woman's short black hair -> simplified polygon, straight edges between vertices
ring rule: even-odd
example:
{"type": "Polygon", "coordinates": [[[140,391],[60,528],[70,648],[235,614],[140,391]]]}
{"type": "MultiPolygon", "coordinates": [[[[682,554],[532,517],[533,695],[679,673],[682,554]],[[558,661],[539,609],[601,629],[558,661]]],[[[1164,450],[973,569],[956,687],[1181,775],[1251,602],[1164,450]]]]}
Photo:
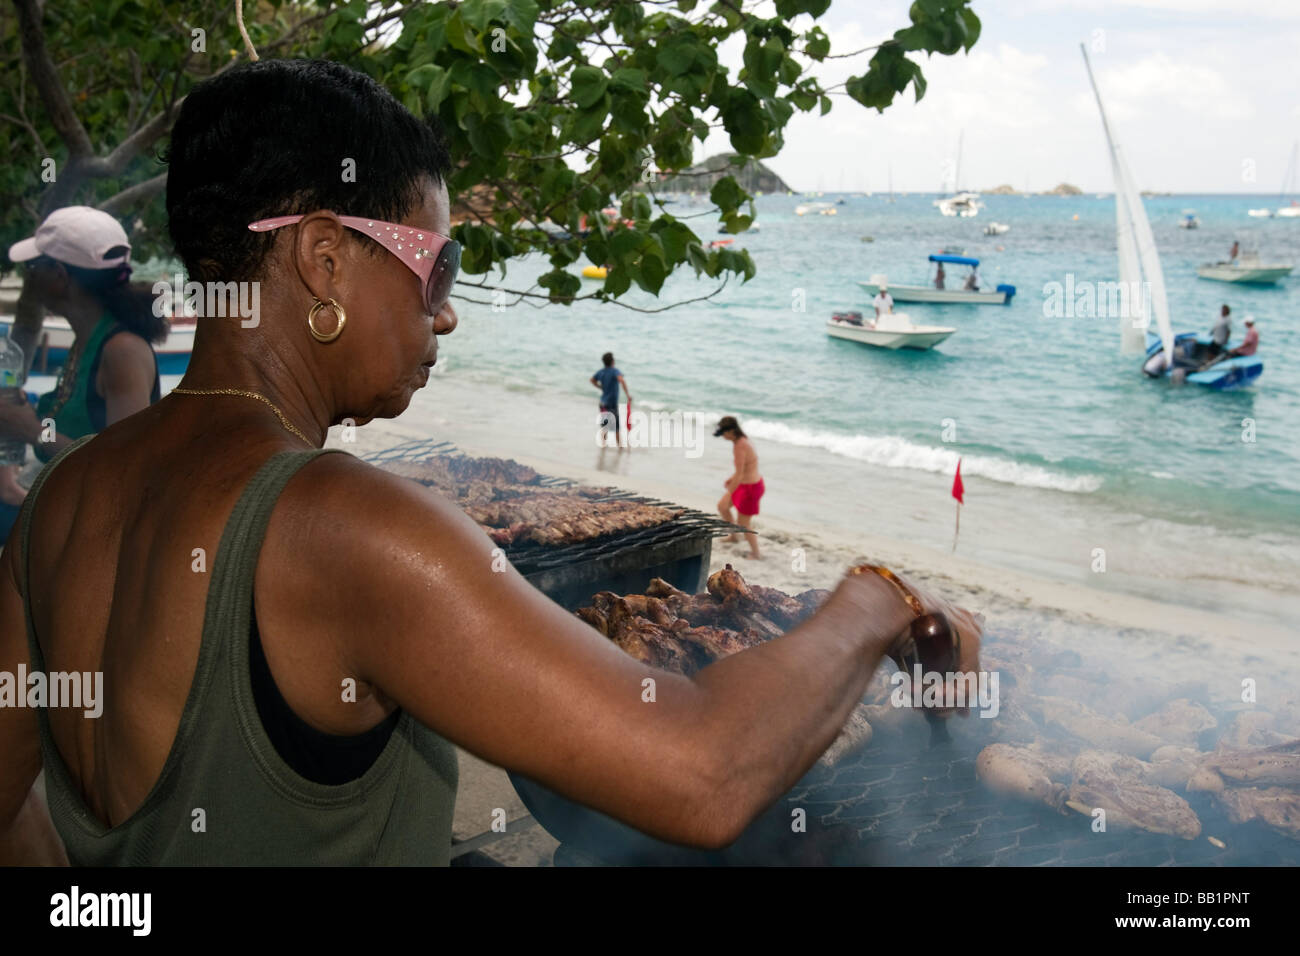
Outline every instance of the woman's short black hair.
{"type": "MultiPolygon", "coordinates": [[[[246,225],[260,219],[327,209],[343,214],[401,222],[421,200],[423,176],[442,183],[451,169],[451,157],[438,127],[413,115],[373,78],[340,64],[319,60],[266,60],[237,66],[197,85],[185,99],[171,135],[166,202],[172,241],[193,280],[248,281],[258,278],[276,233],[252,233],[246,225]]],[[[356,239],[374,245],[367,237],[351,232],[356,239]]]]}

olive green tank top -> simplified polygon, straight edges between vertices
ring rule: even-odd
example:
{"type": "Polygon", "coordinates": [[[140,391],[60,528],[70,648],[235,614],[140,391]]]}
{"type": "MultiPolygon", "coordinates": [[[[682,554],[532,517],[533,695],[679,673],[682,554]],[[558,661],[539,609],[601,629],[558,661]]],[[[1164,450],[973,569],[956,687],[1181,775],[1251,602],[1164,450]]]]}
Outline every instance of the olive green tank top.
{"type": "MultiPolygon", "coordinates": [[[[251,687],[249,652],[254,577],[260,549],[273,507],[289,478],[318,455],[338,449],[280,453],[271,457],[250,481],[227,521],[211,571],[198,664],[175,738],[159,778],[139,809],[115,827],[105,827],[88,809],[55,744],[44,707],[37,712],[51,816],[73,865],[447,865],[458,770],[454,746],[404,712],[377,761],[359,779],[333,786],[311,782],[295,773],[277,754],[259,719],[251,687]]],[[[45,468],[31,489],[22,517],[19,568],[32,670],[46,670],[31,611],[27,561],[35,501],[46,478],[65,456],[93,437],[88,436],[70,445],[45,468]]]]}

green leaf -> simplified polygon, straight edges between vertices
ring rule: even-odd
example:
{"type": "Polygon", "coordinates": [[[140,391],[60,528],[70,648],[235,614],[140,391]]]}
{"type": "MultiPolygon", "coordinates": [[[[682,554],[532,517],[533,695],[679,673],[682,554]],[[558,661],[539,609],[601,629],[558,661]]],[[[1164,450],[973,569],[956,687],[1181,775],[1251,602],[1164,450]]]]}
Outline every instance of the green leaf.
{"type": "Polygon", "coordinates": [[[965,48],[968,52],[979,38],[982,28],[981,21],[974,11],[968,8],[964,8],[960,11],[960,15],[965,24],[966,30],[965,48]]]}
{"type": "Polygon", "coordinates": [[[598,68],[590,66],[582,66],[575,69],[571,76],[571,84],[570,97],[579,108],[586,109],[591,107],[604,97],[608,85],[605,73],[598,68]]]}
{"type": "Polygon", "coordinates": [[[579,277],[572,274],[566,269],[556,268],[544,274],[537,280],[539,285],[549,290],[550,294],[550,300],[554,302],[566,302],[579,292],[581,288],[581,281],[579,277]]]}
{"type": "Polygon", "coordinates": [[[710,191],[710,199],[724,215],[736,209],[742,201],[746,199],[747,195],[737,182],[734,177],[729,175],[718,180],[710,191]]]}
{"type": "Polygon", "coordinates": [[[644,290],[657,296],[662,286],[667,273],[664,262],[655,255],[644,255],[639,262],[639,270],[638,283],[644,290]]]}
{"type": "Polygon", "coordinates": [[[609,85],[610,90],[646,95],[647,73],[643,69],[622,67],[614,71],[610,76],[609,85]]]}
{"type": "Polygon", "coordinates": [[[608,112],[609,98],[607,94],[592,107],[577,114],[571,127],[570,134],[573,141],[580,144],[585,144],[598,137],[604,129],[605,119],[608,112]]]}
{"type": "Polygon", "coordinates": [[[831,46],[829,37],[820,26],[815,26],[805,34],[804,52],[810,57],[821,62],[829,53],[831,46]]]}
{"type": "Polygon", "coordinates": [[[513,138],[509,118],[504,114],[494,114],[487,116],[471,112],[466,119],[466,131],[469,142],[475,153],[489,160],[498,160],[510,146],[513,138]]]}
{"type": "Polygon", "coordinates": [[[829,96],[823,94],[820,98],[820,115],[824,116],[830,112],[832,108],[832,102],[829,96]]]}
{"type": "Polygon", "coordinates": [[[767,132],[759,102],[750,91],[742,89],[733,89],[722,116],[725,129],[729,133],[733,148],[739,153],[752,155],[758,153],[762,148],[767,132]]]}
{"type": "Polygon", "coordinates": [[[696,61],[696,48],[694,40],[686,41],[671,42],[658,48],[656,55],[658,66],[673,77],[680,76],[690,70],[696,61]]]}

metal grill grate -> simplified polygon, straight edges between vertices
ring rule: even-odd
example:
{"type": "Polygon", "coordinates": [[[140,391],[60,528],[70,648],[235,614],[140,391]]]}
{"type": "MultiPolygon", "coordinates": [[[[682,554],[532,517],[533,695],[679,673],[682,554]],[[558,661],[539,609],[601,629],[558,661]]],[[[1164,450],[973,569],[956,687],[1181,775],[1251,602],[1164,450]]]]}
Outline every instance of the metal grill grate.
{"type": "MultiPolygon", "coordinates": [[[[680,540],[703,537],[711,538],[746,531],[718,517],[661,500],[638,496],[631,492],[611,487],[606,495],[586,500],[597,501],[621,500],[680,511],[676,518],[661,524],[630,531],[621,531],[564,546],[546,546],[531,542],[505,547],[506,557],[519,572],[526,575],[539,571],[556,569],[572,564],[618,557],[629,551],[668,544],[680,540]]],[[[436,457],[467,457],[450,442],[418,438],[367,456],[364,460],[377,464],[393,462],[424,462],[436,457]]],[[[540,474],[535,484],[540,490],[560,490],[577,486],[579,481],[540,474]]]]}

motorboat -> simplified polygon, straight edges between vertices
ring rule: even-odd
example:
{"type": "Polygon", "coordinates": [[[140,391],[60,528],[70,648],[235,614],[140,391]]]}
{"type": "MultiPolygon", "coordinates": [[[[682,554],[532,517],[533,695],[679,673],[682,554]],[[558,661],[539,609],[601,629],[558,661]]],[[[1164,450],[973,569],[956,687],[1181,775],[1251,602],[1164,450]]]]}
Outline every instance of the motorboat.
{"type": "Polygon", "coordinates": [[[833,337],[889,350],[909,349],[920,350],[932,349],[958,331],[951,327],[915,325],[906,314],[897,312],[886,313],[877,318],[864,320],[860,312],[834,313],[826,324],[827,334],[833,337]]]}
{"type": "Polygon", "coordinates": [[[1258,208],[1248,210],[1248,214],[1250,217],[1261,218],[1270,218],[1274,215],[1273,210],[1266,208],[1258,208]]]}
{"type": "Polygon", "coordinates": [[[979,193],[964,191],[951,196],[934,200],[933,204],[937,207],[943,216],[948,217],[972,218],[978,215],[979,210],[983,207],[983,203],[979,201],[979,193]]]}
{"type": "Polygon", "coordinates": [[[825,202],[814,202],[801,204],[795,207],[794,212],[797,216],[802,216],[810,214],[833,215],[837,212],[833,204],[825,202]]]}
{"type": "Polygon", "coordinates": [[[1183,214],[1183,218],[1178,223],[1179,227],[1185,229],[1195,229],[1200,227],[1200,219],[1195,215],[1194,211],[1186,210],[1183,214]]]}
{"type": "Polygon", "coordinates": [[[1200,371],[1210,357],[1210,337],[1194,332],[1174,333],[1170,317],[1166,286],[1156,244],[1140,195],[1125,158],[1112,133],[1084,44],[1080,44],[1088,75],[1099,108],[1115,181],[1119,282],[1131,289],[1143,289],[1145,294],[1137,297],[1136,313],[1127,307],[1119,310],[1121,353],[1143,353],[1140,373],[1154,379],[1198,385],[1215,390],[1229,390],[1250,386],[1263,372],[1263,362],[1255,356],[1228,358],[1200,371]]]}
{"type": "Polygon", "coordinates": [[[972,257],[947,253],[929,255],[929,261],[936,264],[936,276],[938,265],[956,265],[968,267],[971,271],[966,280],[951,287],[937,287],[937,279],[925,286],[895,285],[887,282],[884,275],[873,275],[870,281],[860,281],[859,286],[874,296],[882,285],[887,285],[888,291],[895,301],[910,302],[976,304],[1008,304],[1016,292],[1015,285],[999,284],[994,290],[972,289],[966,288],[970,275],[974,274],[980,261],[972,257]]]}
{"type": "Polygon", "coordinates": [[[1206,279],[1244,284],[1275,284],[1293,271],[1294,265],[1283,263],[1262,263],[1256,255],[1246,254],[1233,261],[1201,264],[1197,270],[1198,277],[1206,279]]]}
{"type": "Polygon", "coordinates": [[[1006,224],[998,222],[991,222],[983,229],[984,235],[989,236],[1002,235],[1010,231],[1010,226],[1006,224]]]}

